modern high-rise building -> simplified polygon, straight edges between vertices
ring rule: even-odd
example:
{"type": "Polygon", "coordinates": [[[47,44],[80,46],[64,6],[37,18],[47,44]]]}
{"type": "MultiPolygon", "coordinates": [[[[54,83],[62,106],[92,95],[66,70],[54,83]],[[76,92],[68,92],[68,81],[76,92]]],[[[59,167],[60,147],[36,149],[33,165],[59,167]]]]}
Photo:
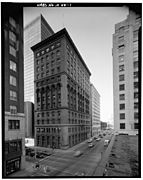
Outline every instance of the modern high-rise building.
{"type": "Polygon", "coordinates": [[[24,103],[25,120],[25,137],[28,138],[34,138],[34,104],[32,102],[28,101],[27,101],[25,102],[24,103]]]}
{"type": "Polygon", "coordinates": [[[25,161],[25,128],[24,105],[24,82],[23,59],[23,10],[20,6],[13,3],[12,4],[6,3],[2,3],[2,29],[1,27],[2,33],[2,61],[4,66],[3,71],[3,75],[4,75],[3,79],[4,91],[4,107],[3,105],[4,113],[4,119],[2,120],[3,130],[3,141],[4,139],[3,146],[3,176],[5,177],[14,172],[19,170],[24,167],[25,161]]]}
{"type": "Polygon", "coordinates": [[[91,119],[92,125],[91,129],[92,127],[91,134],[92,136],[97,137],[99,134],[101,130],[100,115],[100,95],[96,89],[93,84],[90,84],[91,94],[91,119]]]}
{"type": "Polygon", "coordinates": [[[52,29],[46,21],[42,15],[40,15],[30,23],[24,28],[24,101],[30,101],[34,103],[34,58],[33,53],[31,49],[32,46],[40,42],[50,36],[54,34],[54,33],[52,29]]]}
{"type": "Polygon", "coordinates": [[[140,110],[139,103],[140,98],[139,93],[139,80],[140,82],[139,69],[140,68],[138,65],[141,60],[140,51],[140,42],[141,38],[140,34],[141,26],[141,16],[132,11],[130,11],[128,16],[127,19],[115,25],[115,32],[113,36],[113,82],[114,104],[114,129],[120,133],[131,134],[138,134],[139,114],[139,108],[140,110]]]}
{"type": "Polygon", "coordinates": [[[66,149],[75,145],[81,142],[90,137],[91,133],[91,119],[89,111],[90,101],[90,76],[91,74],[75,45],[69,35],[65,28],[51,36],[45,40],[39,43],[32,47],[34,54],[34,67],[35,99],[35,141],[36,146],[48,147],[52,147],[57,148],[66,149]]]}

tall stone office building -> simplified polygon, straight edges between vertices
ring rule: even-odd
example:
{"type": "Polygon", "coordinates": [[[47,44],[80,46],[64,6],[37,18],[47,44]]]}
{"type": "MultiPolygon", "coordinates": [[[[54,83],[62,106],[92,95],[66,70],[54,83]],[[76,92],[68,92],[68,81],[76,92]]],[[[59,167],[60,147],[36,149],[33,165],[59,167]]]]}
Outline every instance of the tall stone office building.
{"type": "Polygon", "coordinates": [[[69,35],[65,28],[60,31],[34,46],[31,48],[34,52],[34,67],[35,101],[35,132],[36,146],[49,147],[57,148],[66,149],[75,145],[83,141],[89,137],[91,132],[91,120],[89,112],[90,94],[90,76],[91,74],[75,45],[69,35]]]}
{"type": "Polygon", "coordinates": [[[140,43],[141,35],[140,37],[141,23],[141,19],[140,15],[135,14],[134,12],[130,11],[128,16],[127,19],[115,25],[115,32],[113,36],[113,82],[114,104],[114,129],[120,133],[131,134],[138,134],[138,130],[139,126],[138,127],[139,119],[139,108],[140,110],[139,103],[140,99],[139,92],[139,80],[140,82],[139,69],[140,68],[138,65],[141,60],[140,52],[140,43]]]}
{"type": "Polygon", "coordinates": [[[93,84],[90,84],[91,96],[91,123],[92,121],[91,129],[92,127],[91,131],[91,135],[95,137],[97,137],[99,134],[101,130],[100,114],[100,95],[98,91],[96,89],[93,84]]]}
{"type": "Polygon", "coordinates": [[[24,106],[24,82],[23,59],[23,9],[19,6],[15,4],[3,3],[2,4],[2,59],[3,66],[4,66],[3,70],[3,74],[4,96],[4,104],[3,108],[4,114],[4,118],[2,122],[3,128],[3,157],[2,155],[3,161],[3,176],[5,177],[14,172],[19,170],[24,167],[25,161],[25,129],[24,106]]]}
{"type": "Polygon", "coordinates": [[[30,101],[34,103],[34,58],[33,53],[31,49],[32,46],[40,42],[50,36],[54,34],[53,30],[52,29],[46,21],[42,15],[39,16],[27,25],[25,26],[24,31],[24,101],[30,101]]]}

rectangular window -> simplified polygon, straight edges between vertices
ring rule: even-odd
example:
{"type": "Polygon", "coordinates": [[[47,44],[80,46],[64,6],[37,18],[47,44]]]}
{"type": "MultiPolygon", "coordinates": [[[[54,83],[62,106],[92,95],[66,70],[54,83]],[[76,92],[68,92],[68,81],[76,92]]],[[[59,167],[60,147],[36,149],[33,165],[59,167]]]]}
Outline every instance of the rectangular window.
{"type": "Polygon", "coordinates": [[[124,36],[120,36],[118,39],[118,43],[123,43],[124,41],[124,36]]]}
{"type": "Polygon", "coordinates": [[[119,89],[120,91],[125,90],[125,86],[126,85],[122,84],[120,86],[119,84],[119,89]]]}
{"type": "Polygon", "coordinates": [[[9,48],[9,53],[15,57],[16,57],[16,49],[10,45],[9,48]]]}
{"type": "Polygon", "coordinates": [[[15,29],[16,27],[16,21],[11,17],[9,17],[9,21],[10,25],[12,25],[15,29]]]}
{"type": "Polygon", "coordinates": [[[11,31],[9,31],[9,38],[12,42],[16,43],[16,35],[11,31]]]}
{"type": "Polygon", "coordinates": [[[122,56],[119,56],[119,62],[123,62],[124,60],[124,55],[120,55],[122,56]]]}
{"type": "Polygon", "coordinates": [[[10,60],[10,69],[16,72],[17,71],[17,67],[16,63],[10,60]]]}
{"type": "Polygon", "coordinates": [[[125,129],[125,123],[120,123],[120,129],[125,129]]]}
{"type": "Polygon", "coordinates": [[[138,98],[138,92],[135,92],[134,95],[134,99],[138,98]]]}
{"type": "Polygon", "coordinates": [[[134,82],[134,89],[138,88],[138,82],[134,82]]]}
{"type": "Polygon", "coordinates": [[[10,75],[10,84],[14,86],[16,86],[16,78],[14,76],[10,75]]]}
{"type": "Polygon", "coordinates": [[[133,44],[133,50],[137,50],[138,48],[138,41],[134,41],[133,44]]]}
{"type": "Polygon", "coordinates": [[[138,50],[134,50],[133,53],[133,58],[139,57],[138,56],[138,50]]]}
{"type": "Polygon", "coordinates": [[[119,45],[121,46],[118,46],[119,53],[125,52],[124,51],[125,46],[123,45],[119,45]]]}
{"type": "Polygon", "coordinates": [[[134,112],[134,119],[138,119],[139,117],[139,116],[138,112],[134,112]]]}
{"type": "Polygon", "coordinates": [[[9,130],[16,129],[20,129],[20,120],[8,120],[8,124],[9,130]]]}
{"type": "Polygon", "coordinates": [[[134,103],[134,109],[138,109],[139,108],[138,103],[134,103]]]}
{"type": "Polygon", "coordinates": [[[11,104],[10,109],[11,114],[17,114],[17,107],[16,106],[12,106],[11,104]]]}
{"type": "Polygon", "coordinates": [[[10,89],[10,100],[18,101],[17,100],[17,93],[15,91],[11,91],[10,89]]]}
{"type": "Polygon", "coordinates": [[[132,64],[134,64],[134,69],[137,68],[138,68],[138,61],[136,61],[132,64]]]}
{"type": "Polygon", "coordinates": [[[134,30],[136,31],[133,31],[133,38],[137,38],[138,36],[138,30],[134,30]]]}
{"type": "Polygon", "coordinates": [[[134,72],[134,79],[138,78],[138,72],[134,72]]]}
{"type": "Polygon", "coordinates": [[[124,75],[119,75],[119,81],[124,81],[124,75]]]}
{"type": "Polygon", "coordinates": [[[124,71],[124,65],[120,65],[119,68],[119,72],[124,71]]]}
{"type": "Polygon", "coordinates": [[[134,123],[134,129],[139,129],[138,124],[139,123],[134,123]]]}
{"type": "Polygon", "coordinates": [[[126,109],[125,108],[125,104],[120,104],[120,110],[126,109]]]}
{"type": "Polygon", "coordinates": [[[120,119],[125,119],[125,113],[120,113],[120,119]]]}
{"type": "Polygon", "coordinates": [[[120,100],[125,100],[125,94],[120,94],[119,97],[120,100]]]}

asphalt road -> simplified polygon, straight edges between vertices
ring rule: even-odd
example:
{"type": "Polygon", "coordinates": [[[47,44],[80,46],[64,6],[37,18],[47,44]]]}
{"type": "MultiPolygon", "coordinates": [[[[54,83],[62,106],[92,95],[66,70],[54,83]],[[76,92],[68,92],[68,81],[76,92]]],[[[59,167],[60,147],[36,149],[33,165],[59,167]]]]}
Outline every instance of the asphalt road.
{"type": "Polygon", "coordinates": [[[76,152],[61,153],[63,152],[57,153],[59,152],[55,153],[48,157],[44,160],[40,162],[40,166],[39,170],[35,171],[32,175],[33,176],[76,176],[92,176],[95,172],[96,168],[101,160],[102,156],[103,156],[105,151],[107,147],[104,147],[104,140],[106,139],[110,139],[111,137],[111,135],[106,135],[99,141],[98,142],[95,140],[93,141],[94,147],[90,148],[88,147],[88,143],[86,143],[81,146],[77,149],[75,150],[79,150],[83,152],[83,155],[82,155],[78,157],[74,157],[74,153],[76,152]],[[47,171],[44,170],[47,169],[47,171]]]}

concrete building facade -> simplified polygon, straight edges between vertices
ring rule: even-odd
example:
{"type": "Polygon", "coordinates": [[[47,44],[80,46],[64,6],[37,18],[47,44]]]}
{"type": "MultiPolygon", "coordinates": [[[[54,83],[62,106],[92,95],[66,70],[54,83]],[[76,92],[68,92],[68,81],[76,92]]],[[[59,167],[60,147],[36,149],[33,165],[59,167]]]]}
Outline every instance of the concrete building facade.
{"type": "Polygon", "coordinates": [[[3,156],[3,176],[5,177],[14,172],[19,170],[24,167],[25,161],[25,128],[24,105],[24,82],[23,59],[23,9],[19,6],[15,4],[10,4],[2,3],[2,57],[4,68],[2,69],[4,77],[3,76],[4,92],[4,118],[2,122],[3,128],[3,148],[4,152],[2,158],[3,156]]]}
{"type": "Polygon", "coordinates": [[[101,129],[100,116],[100,95],[96,89],[93,84],[90,84],[91,94],[91,117],[92,125],[91,129],[92,127],[92,131],[91,135],[95,137],[97,137],[100,133],[101,129]]]}
{"type": "Polygon", "coordinates": [[[25,138],[34,138],[34,104],[32,102],[28,101],[26,102],[24,102],[24,106],[25,118],[25,138]]]}
{"type": "Polygon", "coordinates": [[[61,30],[52,36],[32,47],[34,54],[34,63],[35,71],[34,69],[35,99],[35,141],[36,146],[49,147],[57,148],[66,149],[75,145],[83,141],[89,137],[91,132],[91,120],[89,111],[90,101],[90,76],[91,74],[80,54],[69,35],[65,28],[61,30]]]}
{"type": "Polygon", "coordinates": [[[34,103],[34,58],[33,53],[31,49],[32,46],[40,42],[50,36],[54,34],[53,30],[51,28],[42,15],[39,16],[27,25],[26,26],[24,29],[24,101],[30,101],[34,103]]]}
{"type": "Polygon", "coordinates": [[[113,36],[113,82],[114,104],[114,129],[120,133],[131,134],[138,134],[139,112],[139,67],[138,65],[141,60],[140,56],[139,45],[139,41],[142,37],[138,35],[141,27],[141,19],[140,15],[135,14],[134,12],[130,11],[128,16],[127,19],[115,25],[115,32],[113,36]]]}

